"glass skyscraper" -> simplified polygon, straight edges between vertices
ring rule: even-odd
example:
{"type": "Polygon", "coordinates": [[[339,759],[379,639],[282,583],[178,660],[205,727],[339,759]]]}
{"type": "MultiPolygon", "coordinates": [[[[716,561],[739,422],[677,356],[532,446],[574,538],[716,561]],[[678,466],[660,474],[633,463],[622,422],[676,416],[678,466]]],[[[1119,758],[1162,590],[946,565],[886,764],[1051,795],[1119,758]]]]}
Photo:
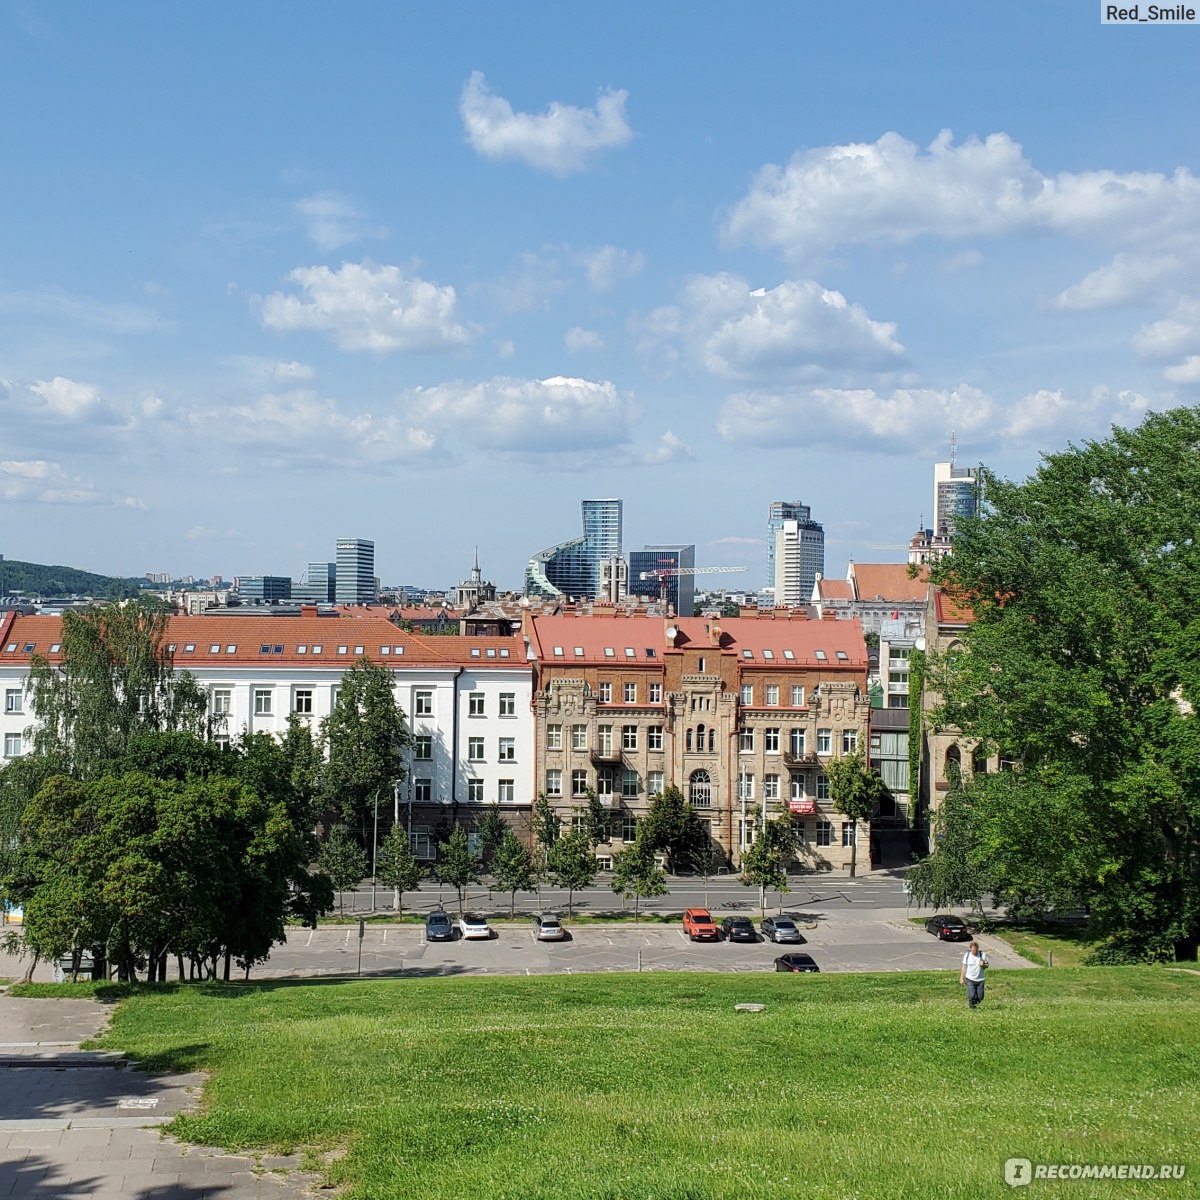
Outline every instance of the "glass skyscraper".
{"type": "MultiPolygon", "coordinates": [[[[791,603],[807,603],[818,571],[824,573],[824,534],[822,525],[812,520],[810,507],[799,502],[775,501],[769,507],[767,544],[767,587],[777,588],[777,535],[787,522],[795,522],[798,528],[794,533],[797,544],[803,543],[803,568],[795,580],[795,595],[803,594],[803,600],[791,599],[791,603]]],[[[780,603],[781,599],[777,594],[775,602],[780,603]]],[[[789,546],[794,538],[788,537],[789,546]]]]}
{"type": "Polygon", "coordinates": [[[530,559],[526,573],[525,591],[527,595],[565,596],[577,599],[595,599],[600,591],[600,563],[604,560],[620,556],[622,539],[622,500],[610,499],[582,500],[583,535],[541,551],[530,559]]]}
{"type": "Polygon", "coordinates": [[[648,545],[642,549],[629,552],[628,594],[656,601],[664,594],[674,614],[680,616],[692,616],[694,609],[695,580],[693,575],[673,575],[662,578],[642,578],[643,574],[651,575],[658,571],[695,567],[695,545],[648,545]]]}
{"type": "Polygon", "coordinates": [[[361,539],[346,538],[336,540],[336,599],[339,604],[363,604],[373,602],[376,598],[374,559],[374,541],[361,539]]]}

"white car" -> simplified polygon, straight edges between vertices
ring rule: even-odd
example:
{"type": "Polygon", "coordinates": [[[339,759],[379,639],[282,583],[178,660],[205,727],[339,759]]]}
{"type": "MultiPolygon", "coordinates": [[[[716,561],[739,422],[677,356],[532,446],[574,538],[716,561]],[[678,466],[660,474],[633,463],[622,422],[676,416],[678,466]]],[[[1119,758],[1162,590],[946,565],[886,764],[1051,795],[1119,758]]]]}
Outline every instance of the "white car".
{"type": "Polygon", "coordinates": [[[487,940],[491,938],[492,932],[485,918],[478,914],[467,913],[462,916],[458,923],[461,936],[464,940],[476,939],[487,940]]]}
{"type": "Polygon", "coordinates": [[[565,936],[565,931],[558,917],[553,914],[539,914],[532,919],[534,939],[540,941],[549,940],[563,940],[565,936]]]}

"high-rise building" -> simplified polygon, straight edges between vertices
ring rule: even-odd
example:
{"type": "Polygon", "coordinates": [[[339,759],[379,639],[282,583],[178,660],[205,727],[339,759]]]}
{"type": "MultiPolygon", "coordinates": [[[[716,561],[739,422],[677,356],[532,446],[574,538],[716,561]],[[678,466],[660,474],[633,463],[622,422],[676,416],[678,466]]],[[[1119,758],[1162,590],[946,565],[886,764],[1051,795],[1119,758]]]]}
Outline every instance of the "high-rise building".
{"type": "Polygon", "coordinates": [[[694,611],[695,581],[692,575],[655,576],[656,572],[695,568],[695,545],[648,545],[640,550],[630,551],[628,594],[656,601],[664,596],[673,614],[690,617],[694,611]]]}
{"type": "Polygon", "coordinates": [[[799,502],[775,501],[770,504],[768,519],[768,571],[767,586],[775,589],[776,604],[808,604],[818,572],[824,574],[824,532],[821,524],[812,520],[810,507],[799,502]],[[778,561],[778,536],[789,522],[793,526],[784,543],[794,548],[795,560],[788,565],[784,572],[786,598],[780,590],[778,561]]]}
{"type": "Polygon", "coordinates": [[[336,599],[339,604],[361,604],[373,602],[377,596],[374,563],[374,541],[351,538],[337,539],[336,548],[336,599]]]}
{"type": "Polygon", "coordinates": [[[935,536],[953,537],[957,521],[975,516],[978,510],[979,493],[978,468],[957,466],[952,458],[950,462],[934,464],[934,509],[933,532],[935,536]]]}
{"type": "Polygon", "coordinates": [[[293,586],[293,598],[308,603],[333,603],[336,598],[336,562],[309,562],[305,577],[301,583],[293,586]]]}
{"type": "Polygon", "coordinates": [[[239,600],[244,603],[273,603],[291,598],[292,580],[287,577],[265,576],[239,576],[236,580],[236,590],[239,600]]]}
{"type": "Polygon", "coordinates": [[[823,528],[819,523],[812,521],[810,507],[798,501],[774,501],[769,505],[767,544],[767,587],[774,587],[776,574],[776,535],[786,521],[793,521],[807,528],[808,534],[807,541],[811,544],[820,543],[820,561],[814,571],[823,571],[824,560],[823,553],[824,539],[823,528]]]}
{"type": "Polygon", "coordinates": [[[530,560],[526,572],[525,590],[527,595],[564,596],[580,599],[594,599],[601,594],[600,562],[621,556],[622,528],[622,501],[618,499],[582,500],[583,535],[536,553],[530,560]]]}

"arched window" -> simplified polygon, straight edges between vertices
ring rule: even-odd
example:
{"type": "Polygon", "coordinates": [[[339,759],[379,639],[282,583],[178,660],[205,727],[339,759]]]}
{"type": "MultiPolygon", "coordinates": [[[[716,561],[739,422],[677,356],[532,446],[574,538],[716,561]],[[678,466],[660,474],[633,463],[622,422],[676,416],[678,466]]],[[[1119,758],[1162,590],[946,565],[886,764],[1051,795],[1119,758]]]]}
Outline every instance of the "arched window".
{"type": "Polygon", "coordinates": [[[944,766],[944,775],[947,781],[953,786],[957,785],[961,778],[961,752],[957,744],[952,744],[946,751],[944,766]]]}
{"type": "Polygon", "coordinates": [[[709,752],[715,752],[715,729],[710,729],[708,735],[708,748],[709,752]]]}
{"type": "Polygon", "coordinates": [[[693,772],[689,779],[689,799],[693,808],[707,808],[712,806],[712,787],[710,777],[706,770],[701,769],[693,772]]]}
{"type": "Polygon", "coordinates": [[[686,751],[690,753],[693,751],[693,740],[694,738],[693,729],[689,727],[686,732],[686,751]]]}

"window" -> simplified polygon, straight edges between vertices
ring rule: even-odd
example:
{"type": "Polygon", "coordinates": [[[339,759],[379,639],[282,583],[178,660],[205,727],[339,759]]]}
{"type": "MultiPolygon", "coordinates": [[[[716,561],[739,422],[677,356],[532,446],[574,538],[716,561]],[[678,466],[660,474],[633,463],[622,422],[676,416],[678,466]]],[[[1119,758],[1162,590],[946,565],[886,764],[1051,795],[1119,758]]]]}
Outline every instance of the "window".
{"type": "Polygon", "coordinates": [[[21,689],[7,689],[5,693],[5,712],[12,714],[19,714],[23,712],[23,693],[21,689]]]}
{"type": "Polygon", "coordinates": [[[417,735],[414,742],[413,759],[416,761],[432,761],[432,756],[433,740],[431,735],[417,735]]]}
{"type": "Polygon", "coordinates": [[[647,730],[647,748],[651,751],[657,751],[661,752],[663,749],[663,726],[650,726],[647,730]]]}
{"type": "Polygon", "coordinates": [[[777,774],[766,774],[763,778],[763,797],[764,803],[777,802],[780,798],[780,776],[777,774]]]}
{"type": "Polygon", "coordinates": [[[6,758],[12,758],[19,757],[23,754],[22,734],[18,733],[6,733],[4,736],[4,753],[6,758]]]}
{"type": "Polygon", "coordinates": [[[587,748],[587,730],[586,725],[580,724],[576,724],[571,726],[571,747],[573,751],[585,751],[587,748]]]}
{"type": "Polygon", "coordinates": [[[415,692],[414,699],[414,715],[420,717],[429,717],[433,716],[433,693],[430,689],[415,692]]]}
{"type": "Polygon", "coordinates": [[[705,671],[705,657],[699,657],[697,661],[697,672],[703,674],[705,671]]]}
{"type": "Polygon", "coordinates": [[[512,717],[516,716],[515,693],[500,693],[499,698],[499,715],[502,717],[512,717]]]}
{"type": "Polygon", "coordinates": [[[764,730],[764,751],[767,753],[779,753],[780,747],[780,731],[779,727],[769,727],[764,730]]]}
{"type": "Polygon", "coordinates": [[[633,842],[637,836],[637,828],[638,822],[636,817],[628,814],[624,814],[621,819],[619,833],[622,840],[626,842],[633,842]]]}
{"type": "Polygon", "coordinates": [[[581,797],[586,795],[588,788],[588,780],[586,770],[573,770],[571,780],[571,793],[573,797],[581,797]]]}
{"type": "Polygon", "coordinates": [[[907,709],[909,706],[909,698],[907,694],[899,693],[894,694],[889,694],[887,698],[888,703],[887,707],[891,709],[907,709]]]}
{"type": "Polygon", "coordinates": [[[583,814],[577,813],[570,818],[572,834],[581,834],[585,832],[586,817],[583,814]]]}
{"type": "Polygon", "coordinates": [[[613,752],[613,726],[608,724],[598,726],[597,733],[597,751],[601,757],[611,757],[613,752]]]}
{"type": "Polygon", "coordinates": [[[740,689],[740,704],[750,707],[753,703],[753,686],[750,684],[743,684],[740,689]]]}
{"type": "Polygon", "coordinates": [[[211,695],[211,710],[214,715],[228,715],[232,710],[232,692],[228,689],[215,689],[211,695]]]}
{"type": "Polygon", "coordinates": [[[817,744],[816,751],[818,755],[828,755],[832,753],[832,731],[827,728],[817,730],[817,744]]]}
{"type": "Polygon", "coordinates": [[[486,698],[483,692],[472,692],[468,694],[468,715],[471,717],[481,717],[485,716],[485,704],[486,698]]]}
{"type": "Polygon", "coordinates": [[[857,751],[858,743],[858,731],[853,729],[844,729],[842,732],[842,750],[843,754],[852,754],[857,751]]]}
{"type": "Polygon", "coordinates": [[[906,664],[910,661],[911,648],[907,647],[899,647],[893,646],[889,648],[889,666],[900,664],[906,664]]]}
{"type": "Polygon", "coordinates": [[[414,802],[418,804],[423,804],[427,805],[432,803],[433,796],[432,787],[432,780],[428,778],[418,778],[414,780],[414,802]]]}
{"type": "Polygon", "coordinates": [[[273,710],[272,699],[272,691],[265,689],[256,689],[254,692],[254,715],[261,716],[271,715],[273,710]]]}
{"type": "Polygon", "coordinates": [[[648,796],[654,796],[662,794],[664,787],[664,772],[660,771],[648,771],[646,777],[646,790],[648,796]]]}
{"type": "Polygon", "coordinates": [[[563,727],[561,723],[547,725],[547,749],[557,751],[561,751],[563,747],[563,727]]]}
{"type": "Polygon", "coordinates": [[[612,695],[612,685],[608,682],[603,682],[598,685],[598,701],[605,704],[611,703],[612,695]]]}
{"type": "Polygon", "coordinates": [[[741,730],[738,736],[738,745],[739,753],[752,753],[754,749],[754,734],[753,730],[741,730]]]}
{"type": "Polygon", "coordinates": [[[640,779],[637,771],[626,768],[623,772],[621,783],[621,795],[626,798],[636,798],[640,793],[640,779]]]}
{"type": "Polygon", "coordinates": [[[794,801],[802,801],[807,799],[807,793],[805,776],[801,774],[792,774],[790,781],[790,798],[794,801]]]}
{"type": "Polygon", "coordinates": [[[321,654],[323,649],[323,645],[319,643],[312,645],[312,654],[321,654]]]}
{"type": "Polygon", "coordinates": [[[798,757],[803,757],[806,753],[806,730],[802,728],[792,728],[789,734],[789,748],[791,755],[798,757]]]}
{"type": "Polygon", "coordinates": [[[889,670],[889,685],[894,686],[907,688],[909,684],[909,675],[907,671],[889,670]]]}
{"type": "Polygon", "coordinates": [[[293,712],[303,715],[311,715],[313,711],[313,691],[310,689],[296,689],[293,694],[293,712]]]}
{"type": "Polygon", "coordinates": [[[513,804],[515,796],[515,787],[514,780],[510,779],[500,779],[498,783],[497,798],[497,802],[503,804],[513,804]]]}
{"type": "Polygon", "coordinates": [[[468,803],[475,805],[483,805],[485,802],[484,787],[484,781],[479,779],[468,780],[468,803]]]}
{"type": "Polygon", "coordinates": [[[598,772],[595,789],[598,797],[602,798],[606,803],[611,805],[615,789],[615,776],[611,770],[606,769],[598,772]]]}
{"type": "Polygon", "coordinates": [[[755,780],[754,775],[748,772],[744,772],[738,775],[738,795],[739,801],[751,802],[754,800],[755,780]]]}
{"type": "Polygon", "coordinates": [[[791,705],[794,707],[804,707],[805,702],[804,687],[800,685],[794,685],[791,689],[791,705]]]}
{"type": "Polygon", "coordinates": [[[710,776],[706,770],[701,769],[693,772],[689,782],[689,799],[693,808],[697,809],[708,808],[712,806],[712,788],[710,776]]]}
{"type": "Polygon", "coordinates": [[[822,772],[817,775],[816,780],[816,800],[829,800],[829,781],[827,776],[822,772]]]}
{"type": "Polygon", "coordinates": [[[768,685],[766,688],[766,697],[765,702],[767,706],[778,706],[779,702],[779,687],[776,685],[768,685]]]}
{"type": "Polygon", "coordinates": [[[853,822],[843,822],[841,825],[841,845],[844,847],[850,847],[854,845],[856,840],[855,831],[855,826],[853,822]]]}
{"type": "Polygon", "coordinates": [[[636,751],[638,740],[638,729],[637,725],[622,725],[622,749],[625,751],[636,751]]]}
{"type": "Polygon", "coordinates": [[[498,761],[503,762],[511,762],[515,761],[515,738],[500,738],[498,746],[498,761]]]}
{"type": "Polygon", "coordinates": [[[658,704],[662,703],[662,683],[651,683],[649,686],[649,692],[648,699],[650,704],[658,704]]]}
{"type": "Polygon", "coordinates": [[[831,823],[825,820],[820,820],[816,822],[816,845],[819,847],[828,847],[832,845],[833,827],[831,823]]]}
{"type": "Polygon", "coordinates": [[[554,797],[560,797],[562,794],[562,773],[561,769],[547,769],[545,777],[545,789],[547,796],[554,797]]]}
{"type": "Polygon", "coordinates": [[[637,702],[637,686],[636,682],[627,682],[623,684],[623,701],[628,704],[633,704],[637,702]]]}
{"type": "Polygon", "coordinates": [[[485,754],[483,737],[470,737],[468,740],[468,761],[475,762],[480,762],[484,761],[485,754]]]}
{"type": "Polygon", "coordinates": [[[212,741],[213,745],[223,750],[230,746],[230,736],[225,733],[213,734],[212,741]]]}

